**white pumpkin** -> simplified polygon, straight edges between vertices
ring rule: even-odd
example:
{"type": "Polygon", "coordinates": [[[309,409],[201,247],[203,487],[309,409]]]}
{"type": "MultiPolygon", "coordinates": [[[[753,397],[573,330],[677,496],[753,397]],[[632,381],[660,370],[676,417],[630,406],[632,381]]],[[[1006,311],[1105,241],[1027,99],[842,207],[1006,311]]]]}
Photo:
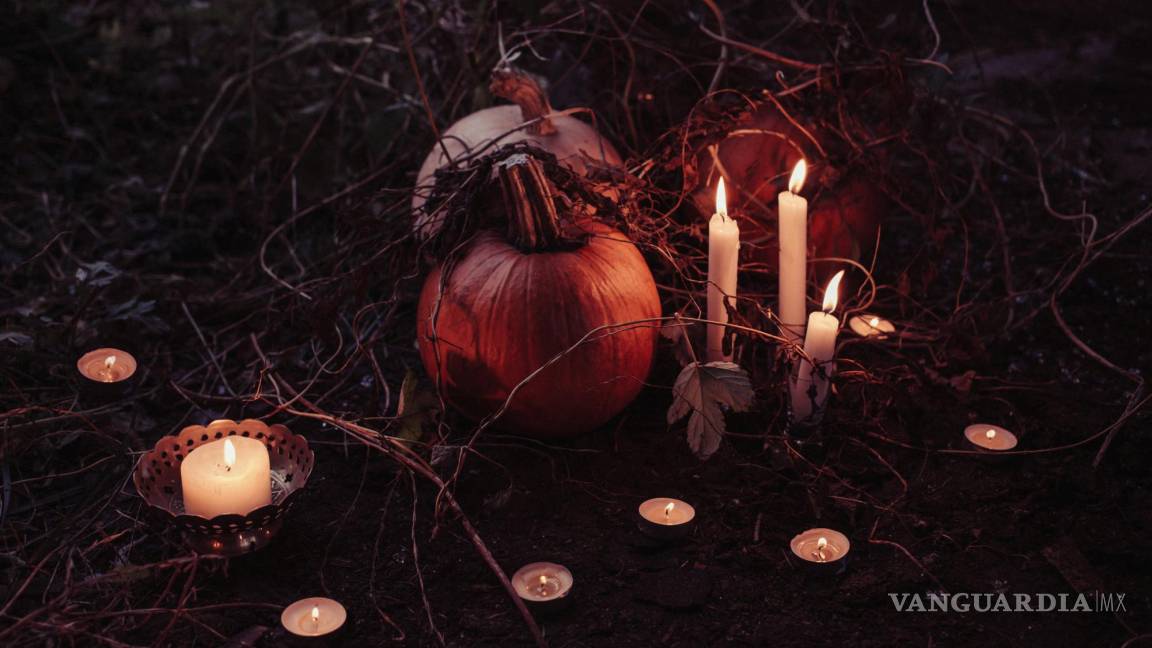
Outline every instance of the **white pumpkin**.
{"type": "Polygon", "coordinates": [[[453,161],[460,161],[470,155],[484,155],[506,145],[523,142],[539,147],[555,155],[558,161],[576,173],[585,176],[595,167],[622,167],[621,158],[613,146],[588,124],[569,115],[554,115],[546,97],[539,85],[527,74],[508,68],[502,68],[494,71],[490,89],[495,95],[514,101],[514,105],[504,105],[487,108],[471,114],[458,121],[441,134],[441,141],[434,146],[421,166],[411,204],[414,216],[414,229],[420,237],[432,236],[442,227],[444,215],[442,211],[430,213],[424,209],[435,182],[435,172],[453,161]]]}

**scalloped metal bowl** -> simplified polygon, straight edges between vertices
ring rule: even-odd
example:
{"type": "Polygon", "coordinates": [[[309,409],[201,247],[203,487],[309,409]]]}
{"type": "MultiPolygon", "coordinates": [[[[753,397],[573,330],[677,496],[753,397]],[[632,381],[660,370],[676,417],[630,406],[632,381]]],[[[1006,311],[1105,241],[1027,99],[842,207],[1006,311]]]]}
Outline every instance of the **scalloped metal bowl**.
{"type": "Polygon", "coordinates": [[[314,454],[304,437],[295,435],[282,424],[268,425],[258,420],[248,419],[243,421],[217,420],[205,426],[198,425],[186,427],[176,436],[165,436],[156,443],[155,447],[140,458],[133,475],[133,480],[139,494],[147,504],[149,512],[163,524],[174,525],[182,531],[186,543],[197,553],[226,556],[233,556],[257,550],[267,544],[280,529],[284,515],[291,507],[297,494],[306,485],[314,464],[314,454]],[[222,515],[209,519],[184,513],[180,465],[186,455],[201,446],[230,436],[250,437],[262,441],[269,450],[272,485],[272,503],[243,515],[222,515]]]}

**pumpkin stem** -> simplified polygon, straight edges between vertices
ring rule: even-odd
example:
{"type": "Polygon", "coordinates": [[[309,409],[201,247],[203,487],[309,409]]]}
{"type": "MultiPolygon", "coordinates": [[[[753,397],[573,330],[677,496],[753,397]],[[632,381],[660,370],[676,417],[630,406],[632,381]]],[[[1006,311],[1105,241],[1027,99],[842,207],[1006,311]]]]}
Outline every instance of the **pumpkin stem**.
{"type": "Polygon", "coordinates": [[[548,117],[552,111],[547,95],[536,81],[528,74],[510,66],[500,66],[493,71],[489,89],[495,95],[515,103],[520,107],[522,116],[526,122],[535,121],[525,129],[534,135],[552,135],[558,130],[548,117]]]}
{"type": "Polygon", "coordinates": [[[564,239],[551,184],[545,175],[542,163],[532,156],[525,154],[515,154],[498,163],[497,168],[505,206],[511,210],[508,229],[508,240],[525,253],[555,249],[564,239]]]}

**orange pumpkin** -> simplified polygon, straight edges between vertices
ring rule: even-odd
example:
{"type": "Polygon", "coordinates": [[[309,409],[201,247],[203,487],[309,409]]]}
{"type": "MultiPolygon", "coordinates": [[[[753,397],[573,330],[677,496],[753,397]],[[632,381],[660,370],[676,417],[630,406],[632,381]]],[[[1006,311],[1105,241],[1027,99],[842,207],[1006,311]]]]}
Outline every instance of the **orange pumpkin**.
{"type": "MultiPolygon", "coordinates": [[[[749,249],[748,257],[775,270],[778,264],[776,195],[783,189],[794,166],[801,157],[814,154],[812,143],[773,106],[766,104],[740,118],[724,139],[717,143],[717,156],[726,173],[730,210],[740,217],[742,247],[749,249]]],[[[878,228],[887,207],[884,193],[858,173],[845,173],[832,169],[820,160],[809,159],[809,167],[820,173],[810,175],[801,193],[809,199],[809,257],[845,257],[859,260],[870,256],[875,246],[878,228]]],[[[704,217],[714,212],[715,185],[719,176],[710,150],[706,145],[697,154],[697,174],[685,176],[696,207],[704,217]]],[[[834,264],[818,264],[811,270],[817,279],[833,272],[834,264]]]]}
{"type": "Polygon", "coordinates": [[[418,305],[418,336],[423,363],[450,405],[476,419],[495,414],[512,394],[509,404],[496,421],[500,428],[537,437],[574,436],[602,425],[628,405],[640,391],[650,370],[660,323],[651,321],[600,330],[604,326],[659,318],[661,307],[654,280],[642,255],[626,236],[605,224],[577,217],[562,225],[549,184],[538,161],[524,155],[514,155],[497,166],[510,216],[509,232],[485,231],[476,235],[458,258],[437,268],[426,278],[418,305]]]}
{"type": "MultiPolygon", "coordinates": [[[[493,74],[490,91],[497,96],[513,101],[513,105],[494,106],[473,113],[456,122],[441,134],[441,138],[426,157],[418,173],[416,190],[411,202],[414,215],[414,230],[423,238],[437,233],[443,223],[444,213],[438,210],[427,212],[424,205],[435,184],[435,172],[453,161],[458,161],[469,155],[486,154],[497,148],[524,142],[552,153],[559,162],[581,176],[588,176],[595,167],[619,167],[623,164],[617,151],[588,124],[569,115],[553,115],[547,98],[540,86],[527,74],[511,68],[499,68],[493,74]]],[[[614,192],[606,191],[606,195],[615,199],[614,192]]]]}

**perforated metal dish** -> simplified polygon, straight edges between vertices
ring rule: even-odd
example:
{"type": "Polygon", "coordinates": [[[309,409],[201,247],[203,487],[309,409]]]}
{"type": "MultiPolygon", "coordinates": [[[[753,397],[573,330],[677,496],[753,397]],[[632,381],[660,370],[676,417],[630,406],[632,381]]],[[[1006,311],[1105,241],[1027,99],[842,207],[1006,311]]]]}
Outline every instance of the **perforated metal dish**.
{"type": "Polygon", "coordinates": [[[141,457],[132,477],[138,492],[148,506],[149,513],[160,523],[179,528],[189,546],[198,553],[231,556],[253,551],[266,545],[281,527],[284,514],[291,508],[297,494],[306,484],[314,465],[314,454],[304,437],[295,435],[284,426],[278,424],[270,426],[258,420],[249,419],[244,421],[216,420],[205,426],[188,426],[175,436],[166,436],[159,440],[154,448],[141,457]],[[221,515],[209,519],[184,513],[180,466],[184,458],[197,447],[230,436],[241,436],[259,440],[268,448],[272,483],[272,503],[243,515],[221,515]]]}

